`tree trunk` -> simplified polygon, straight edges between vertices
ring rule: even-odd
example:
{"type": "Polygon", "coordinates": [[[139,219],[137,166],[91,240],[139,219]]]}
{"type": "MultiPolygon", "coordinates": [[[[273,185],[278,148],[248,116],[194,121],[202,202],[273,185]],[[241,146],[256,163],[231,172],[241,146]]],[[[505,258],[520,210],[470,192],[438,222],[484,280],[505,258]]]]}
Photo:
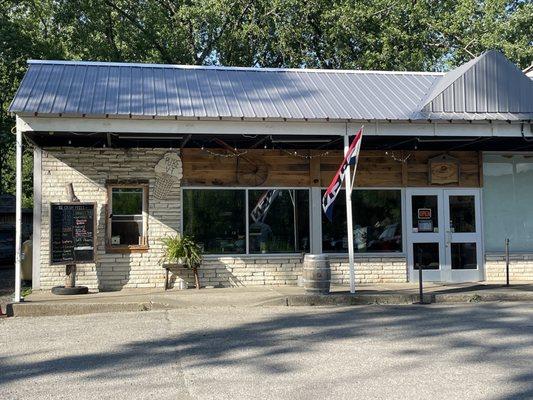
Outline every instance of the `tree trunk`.
{"type": "Polygon", "coordinates": [[[198,272],[198,268],[195,266],[194,268],[193,266],[193,271],[195,279],[195,283],[196,289],[200,289],[200,284],[198,272]]]}

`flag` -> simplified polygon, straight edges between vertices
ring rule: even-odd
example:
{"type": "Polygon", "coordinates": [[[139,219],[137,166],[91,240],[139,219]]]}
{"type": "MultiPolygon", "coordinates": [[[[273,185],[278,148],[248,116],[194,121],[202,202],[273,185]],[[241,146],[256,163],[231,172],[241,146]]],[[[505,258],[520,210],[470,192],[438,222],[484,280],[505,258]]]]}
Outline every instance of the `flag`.
{"type": "Polygon", "coordinates": [[[265,192],[260,198],[256,205],[252,210],[250,214],[254,222],[263,221],[267,214],[269,209],[274,201],[278,196],[281,191],[277,189],[273,189],[265,192]]]}
{"type": "Polygon", "coordinates": [[[351,144],[338,170],[323,196],[322,203],[323,210],[330,222],[332,222],[333,204],[342,186],[345,176],[345,172],[348,165],[355,166],[359,155],[362,138],[363,128],[361,128],[356,135],[351,144]]]}

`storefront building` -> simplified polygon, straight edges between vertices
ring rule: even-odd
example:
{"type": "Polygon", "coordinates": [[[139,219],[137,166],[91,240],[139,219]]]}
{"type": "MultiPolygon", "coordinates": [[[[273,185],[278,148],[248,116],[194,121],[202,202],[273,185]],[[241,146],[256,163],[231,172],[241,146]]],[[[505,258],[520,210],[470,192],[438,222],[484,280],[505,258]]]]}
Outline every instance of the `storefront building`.
{"type": "MultiPolygon", "coordinates": [[[[498,52],[488,52],[448,73],[290,70],[80,62],[32,61],[10,109],[17,117],[17,128],[34,147],[34,288],[46,290],[63,282],[65,269],[51,260],[52,205],[69,201],[65,187],[70,184],[81,202],[95,204],[95,262],[78,263],[78,284],[106,291],[132,287],[161,287],[165,279],[161,264],[162,238],[179,233],[193,236],[205,253],[200,272],[202,284],[216,286],[269,285],[296,285],[301,278],[303,253],[328,253],[334,283],[348,284],[346,210],[343,196],[338,197],[330,223],[321,211],[322,194],[342,160],[344,135],[352,135],[364,124],[363,143],[352,196],[357,283],[395,283],[416,281],[418,264],[424,266],[424,280],[444,282],[503,281],[505,272],[504,247],[508,237],[511,251],[511,280],[533,281],[533,81],[498,52]]],[[[192,283],[192,274],[180,268],[173,270],[173,284],[192,283]]]]}

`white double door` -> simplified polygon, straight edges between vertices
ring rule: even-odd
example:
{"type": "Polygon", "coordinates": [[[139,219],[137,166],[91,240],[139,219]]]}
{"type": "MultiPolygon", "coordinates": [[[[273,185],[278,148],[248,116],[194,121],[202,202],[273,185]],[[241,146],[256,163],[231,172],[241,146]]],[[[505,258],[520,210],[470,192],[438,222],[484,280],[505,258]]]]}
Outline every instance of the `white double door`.
{"type": "Polygon", "coordinates": [[[481,223],[480,198],[480,191],[476,189],[408,189],[406,193],[407,241],[409,276],[410,281],[418,281],[419,273],[418,267],[422,264],[423,280],[437,282],[471,282],[484,280],[481,223]]]}

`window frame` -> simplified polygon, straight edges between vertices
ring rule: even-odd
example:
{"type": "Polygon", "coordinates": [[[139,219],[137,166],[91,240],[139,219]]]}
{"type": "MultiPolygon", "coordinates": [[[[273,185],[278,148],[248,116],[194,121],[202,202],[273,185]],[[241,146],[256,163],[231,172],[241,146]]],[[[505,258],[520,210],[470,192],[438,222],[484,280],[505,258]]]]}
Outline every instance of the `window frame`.
{"type": "MultiPolygon", "coordinates": [[[[404,258],[407,256],[406,249],[407,244],[406,239],[406,192],[405,187],[383,187],[354,187],[353,190],[391,190],[400,191],[400,204],[402,231],[402,251],[398,252],[370,252],[360,253],[354,252],[354,258],[377,258],[381,257],[392,258],[404,258]]],[[[322,237],[320,237],[320,252],[327,255],[332,258],[339,258],[348,257],[348,252],[339,252],[323,253],[322,244],[322,237]]],[[[320,193],[328,188],[325,186],[320,186],[320,193]]],[[[321,232],[323,231],[322,222],[322,217],[320,220],[321,232]]],[[[341,191],[345,190],[345,185],[342,186],[341,191]]]]}
{"type": "Polygon", "coordinates": [[[149,183],[107,183],[106,186],[107,197],[106,218],[106,234],[105,245],[107,253],[124,253],[145,252],[149,250],[148,239],[148,203],[149,183]],[[143,234],[141,237],[141,243],[136,245],[126,244],[112,245],[112,212],[113,208],[112,201],[112,193],[114,188],[133,189],[142,189],[142,224],[143,234]]]}
{"type": "MultiPolygon", "coordinates": [[[[180,219],[180,231],[182,235],[184,231],[184,222],[183,218],[184,214],[183,194],[183,190],[245,190],[246,253],[242,254],[214,253],[204,255],[204,259],[216,259],[222,257],[272,258],[302,257],[302,253],[250,253],[248,232],[249,228],[248,208],[249,208],[248,190],[267,190],[271,189],[292,190],[307,190],[309,198],[309,207],[310,247],[314,241],[316,233],[321,233],[317,241],[319,246],[318,253],[322,253],[322,219],[317,220],[318,226],[313,226],[313,208],[318,207],[322,215],[321,195],[314,201],[319,204],[313,204],[312,188],[318,188],[320,193],[328,187],[324,186],[307,186],[301,187],[285,186],[204,186],[193,185],[180,187],[180,208],[181,212],[180,219]],[[319,232],[314,232],[316,227],[319,232]]],[[[360,253],[354,253],[355,258],[406,258],[407,254],[405,249],[407,245],[406,238],[406,188],[397,186],[391,187],[357,187],[353,190],[395,190],[400,191],[401,204],[402,242],[402,252],[360,253]]],[[[347,258],[349,253],[327,253],[328,257],[333,258],[347,258]]],[[[312,253],[312,246],[309,251],[312,253]]]]}
{"type": "Polygon", "coordinates": [[[246,252],[241,254],[235,253],[211,253],[203,255],[204,259],[224,257],[245,257],[249,258],[266,257],[272,258],[275,257],[281,258],[294,257],[301,257],[303,252],[291,253],[250,253],[249,232],[249,190],[270,190],[274,189],[285,190],[303,190],[307,191],[309,208],[308,212],[310,244],[311,244],[312,228],[311,208],[312,208],[311,199],[311,187],[262,186],[181,186],[180,191],[181,212],[180,221],[180,233],[184,235],[184,203],[181,199],[183,199],[183,190],[243,190],[245,194],[245,242],[246,252]]]}

